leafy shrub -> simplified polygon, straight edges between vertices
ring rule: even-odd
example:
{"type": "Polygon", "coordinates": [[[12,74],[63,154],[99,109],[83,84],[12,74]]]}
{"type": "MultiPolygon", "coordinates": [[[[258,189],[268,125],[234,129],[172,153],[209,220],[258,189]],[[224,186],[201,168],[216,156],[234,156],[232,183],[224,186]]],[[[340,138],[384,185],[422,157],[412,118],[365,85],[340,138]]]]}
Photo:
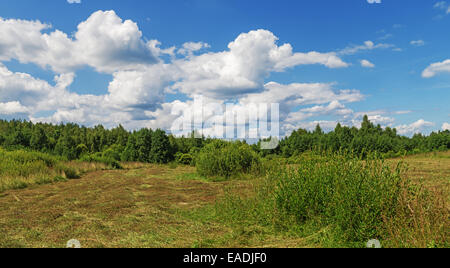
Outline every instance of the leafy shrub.
{"type": "Polygon", "coordinates": [[[261,161],[258,155],[252,150],[250,146],[244,143],[238,142],[231,143],[222,141],[215,140],[203,148],[196,157],[196,163],[197,171],[200,175],[209,177],[218,176],[223,176],[227,178],[242,173],[247,173],[258,172],[261,166],[261,161]]]}
{"type": "Polygon", "coordinates": [[[80,158],[79,161],[84,162],[94,162],[106,164],[109,167],[115,169],[122,169],[121,163],[107,154],[96,153],[96,154],[85,155],[80,158]]]}
{"type": "Polygon", "coordinates": [[[89,151],[86,145],[84,144],[78,144],[76,148],[76,152],[78,157],[82,156],[88,153],[89,151]]]}
{"type": "Polygon", "coordinates": [[[228,192],[216,207],[216,212],[222,220],[234,226],[253,226],[257,228],[269,228],[268,231],[278,233],[282,231],[302,237],[309,237],[322,246],[341,247],[365,247],[365,243],[371,239],[379,239],[385,247],[448,247],[449,211],[446,205],[446,195],[433,193],[411,183],[402,176],[404,169],[402,164],[393,167],[371,154],[365,162],[346,153],[330,154],[320,154],[299,156],[295,164],[285,164],[275,161],[268,169],[266,178],[258,181],[254,191],[244,198],[236,191],[228,192]]]}
{"type": "Polygon", "coordinates": [[[185,165],[192,165],[194,162],[194,157],[190,154],[184,154],[179,152],[175,155],[175,159],[177,163],[185,165]]]}
{"type": "Polygon", "coordinates": [[[383,225],[382,215],[391,215],[397,206],[397,197],[401,189],[401,183],[400,168],[393,170],[380,160],[371,160],[361,161],[348,155],[330,154],[324,162],[318,159],[303,159],[302,164],[297,167],[279,170],[269,175],[279,183],[275,192],[277,207],[287,214],[295,217],[300,223],[319,217],[334,225],[344,240],[353,242],[364,241],[379,237],[383,234],[379,227],[383,225]]]}
{"type": "Polygon", "coordinates": [[[113,145],[102,153],[101,156],[104,158],[109,159],[113,159],[116,161],[121,161],[121,156],[123,153],[125,148],[123,146],[115,144],[116,145],[113,145]]]}
{"type": "Polygon", "coordinates": [[[112,159],[116,161],[120,161],[120,153],[110,148],[103,152],[102,157],[104,159],[112,159]]]}

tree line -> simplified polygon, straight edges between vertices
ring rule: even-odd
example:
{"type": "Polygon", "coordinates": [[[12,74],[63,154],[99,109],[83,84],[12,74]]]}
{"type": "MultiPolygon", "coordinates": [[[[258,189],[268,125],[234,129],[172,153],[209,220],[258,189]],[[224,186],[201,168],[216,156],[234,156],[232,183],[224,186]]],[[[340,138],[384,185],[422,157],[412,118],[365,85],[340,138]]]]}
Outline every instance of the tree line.
{"type": "MultiPolygon", "coordinates": [[[[434,132],[427,136],[422,134],[416,134],[411,137],[402,136],[398,134],[396,129],[388,127],[383,129],[380,125],[375,125],[369,121],[368,116],[364,116],[363,121],[360,128],[343,126],[339,123],[332,132],[325,133],[318,124],[314,131],[308,131],[304,129],[299,129],[280,141],[280,145],[276,149],[269,151],[260,151],[262,155],[276,154],[287,157],[300,154],[306,151],[319,150],[333,151],[346,150],[358,155],[364,156],[371,152],[378,152],[388,157],[393,157],[406,154],[439,151],[445,151],[450,149],[450,130],[434,132]]],[[[259,143],[253,147],[256,151],[260,147],[259,143]]]]}
{"type": "MultiPolygon", "coordinates": [[[[109,158],[118,161],[135,161],[153,163],[166,163],[172,161],[188,164],[193,162],[196,154],[206,145],[215,140],[210,138],[179,137],[175,137],[160,129],[154,130],[145,128],[135,131],[128,131],[120,125],[111,129],[107,129],[100,125],[90,128],[71,123],[63,124],[34,123],[20,120],[0,120],[0,146],[8,150],[23,149],[43,152],[60,156],[70,160],[97,157],[109,158]]],[[[343,126],[339,123],[333,131],[325,133],[318,124],[314,131],[308,131],[304,129],[298,129],[289,136],[282,139],[275,150],[260,150],[260,142],[251,146],[253,150],[262,156],[277,155],[289,157],[313,150],[328,150],[332,151],[347,150],[363,156],[370,152],[378,152],[391,156],[407,153],[427,152],[450,149],[450,131],[444,131],[434,132],[427,136],[417,133],[413,137],[399,136],[395,128],[376,126],[365,115],[361,128],[343,126]]]]}

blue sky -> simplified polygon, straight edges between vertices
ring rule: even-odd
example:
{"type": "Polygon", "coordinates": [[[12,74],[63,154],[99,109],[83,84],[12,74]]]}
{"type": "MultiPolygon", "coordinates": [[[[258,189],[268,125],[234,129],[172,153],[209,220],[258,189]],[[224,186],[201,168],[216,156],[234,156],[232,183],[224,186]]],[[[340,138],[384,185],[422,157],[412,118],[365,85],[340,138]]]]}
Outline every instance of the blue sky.
{"type": "Polygon", "coordinates": [[[327,129],[333,128],[338,121],[350,126],[359,124],[363,114],[368,114],[373,121],[384,126],[397,127],[401,134],[410,135],[419,132],[428,133],[449,128],[450,116],[450,52],[450,2],[413,0],[407,1],[383,0],[372,4],[367,0],[266,1],[262,0],[154,0],[150,1],[86,0],[71,4],[66,0],[44,1],[0,0],[0,112],[0,118],[18,118],[50,122],[74,122],[86,125],[102,124],[111,127],[120,123],[129,128],[149,127],[169,129],[176,116],[171,113],[175,106],[188,108],[195,94],[204,95],[208,102],[233,102],[243,107],[249,102],[263,101],[280,103],[282,133],[286,134],[296,128],[313,128],[318,122],[327,129]],[[276,58],[284,44],[290,44],[291,50],[276,58]],[[228,46],[235,40],[234,50],[228,46]]]}

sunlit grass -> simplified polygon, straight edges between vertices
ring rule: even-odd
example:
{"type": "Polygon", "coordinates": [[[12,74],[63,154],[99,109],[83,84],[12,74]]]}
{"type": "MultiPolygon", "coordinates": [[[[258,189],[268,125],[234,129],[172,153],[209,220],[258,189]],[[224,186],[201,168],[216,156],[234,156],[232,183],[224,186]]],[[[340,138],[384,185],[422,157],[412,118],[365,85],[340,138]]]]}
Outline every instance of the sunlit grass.
{"type": "Polygon", "coordinates": [[[104,163],[89,163],[74,161],[70,162],[62,160],[61,158],[38,152],[31,152],[19,150],[10,152],[0,148],[0,191],[4,191],[10,189],[22,189],[32,185],[39,185],[56,182],[64,181],[68,179],[76,179],[88,172],[100,170],[109,168],[104,163]]]}
{"type": "MultiPolygon", "coordinates": [[[[132,163],[121,163],[123,170],[104,170],[108,168],[97,163],[67,162],[58,160],[52,167],[46,165],[41,177],[0,177],[1,184],[10,184],[7,189],[15,188],[20,190],[5,190],[0,195],[0,247],[64,247],[68,239],[78,239],[84,247],[172,247],[193,248],[216,247],[273,247],[277,248],[294,247],[341,247],[364,246],[364,242],[348,243],[348,238],[339,234],[336,221],[319,216],[299,220],[296,214],[286,213],[277,204],[274,185],[283,176],[260,177],[249,174],[218,182],[198,175],[193,167],[180,165],[175,166],[132,163]],[[81,178],[72,180],[63,177],[58,164],[74,169],[81,178]],[[59,178],[62,182],[52,183],[54,178],[59,178]],[[31,185],[37,186],[20,189],[31,185]]],[[[448,241],[448,210],[443,210],[443,205],[448,207],[448,202],[442,199],[450,194],[445,189],[446,181],[440,176],[450,171],[450,159],[439,156],[447,153],[438,153],[434,158],[427,155],[402,158],[408,168],[403,174],[415,185],[412,189],[401,188],[394,218],[381,217],[382,224],[385,228],[381,239],[383,247],[449,247],[441,241],[448,241]],[[422,181],[428,182],[421,189],[417,185],[422,181]]],[[[321,179],[321,174],[343,174],[350,170],[346,166],[327,163],[324,158],[305,155],[304,159],[288,166],[294,169],[303,164],[303,171],[310,165],[329,165],[323,169],[311,169],[311,178],[321,179]],[[338,165],[343,167],[341,171],[337,171],[338,165]]],[[[295,174],[283,178],[287,180],[309,179],[295,174]]],[[[367,166],[354,163],[354,171],[365,170],[367,166]]],[[[398,160],[389,160],[384,164],[396,166],[398,160]]],[[[351,202],[345,203],[345,195],[341,195],[343,206],[348,206],[351,202]]],[[[374,178],[383,173],[369,173],[374,178]]],[[[357,192],[353,191],[348,197],[354,196],[357,192]]]]}

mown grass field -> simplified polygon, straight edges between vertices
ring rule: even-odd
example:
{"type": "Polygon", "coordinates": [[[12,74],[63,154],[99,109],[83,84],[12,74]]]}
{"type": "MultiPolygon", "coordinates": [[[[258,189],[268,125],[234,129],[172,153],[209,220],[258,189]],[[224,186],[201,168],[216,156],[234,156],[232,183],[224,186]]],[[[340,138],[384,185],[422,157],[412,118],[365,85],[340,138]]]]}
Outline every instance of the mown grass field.
{"type": "MultiPolygon", "coordinates": [[[[7,190],[0,193],[0,247],[65,247],[68,240],[73,239],[79,240],[83,247],[183,247],[187,248],[196,247],[325,247],[329,246],[326,228],[306,224],[299,230],[278,230],[258,225],[244,225],[231,222],[219,215],[222,199],[231,193],[243,200],[254,195],[254,190],[262,181],[258,178],[235,179],[227,181],[209,181],[197,175],[194,168],[184,166],[129,164],[122,170],[95,170],[75,179],[41,185],[32,183],[26,189],[7,190]]],[[[444,195],[446,199],[446,206],[449,207],[450,159],[450,152],[412,156],[402,159],[408,166],[405,176],[418,183],[423,183],[426,188],[444,195]]],[[[397,163],[400,159],[387,160],[393,164],[397,163]]]]}
{"type": "MultiPolygon", "coordinates": [[[[426,187],[437,190],[443,190],[449,193],[450,189],[450,152],[443,152],[439,153],[430,153],[410,156],[405,159],[408,168],[405,175],[413,181],[424,184],[426,187]]],[[[394,159],[388,160],[396,164],[404,159],[394,159]]]]}

